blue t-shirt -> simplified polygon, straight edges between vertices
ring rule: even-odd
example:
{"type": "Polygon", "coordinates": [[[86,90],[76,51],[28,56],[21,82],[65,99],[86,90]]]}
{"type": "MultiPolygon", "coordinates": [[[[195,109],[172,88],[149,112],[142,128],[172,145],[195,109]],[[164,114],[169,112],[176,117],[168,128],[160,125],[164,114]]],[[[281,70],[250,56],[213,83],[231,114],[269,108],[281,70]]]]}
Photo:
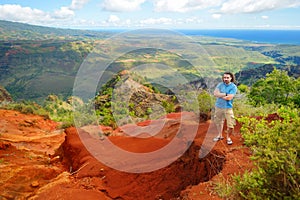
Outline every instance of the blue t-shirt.
{"type": "MultiPolygon", "coordinates": [[[[222,93],[233,94],[235,95],[237,92],[237,87],[234,83],[226,84],[223,82],[217,85],[216,89],[220,89],[218,90],[222,93]]],[[[229,100],[225,100],[221,98],[217,98],[215,105],[216,107],[221,108],[232,108],[233,106],[233,99],[229,100]]]]}

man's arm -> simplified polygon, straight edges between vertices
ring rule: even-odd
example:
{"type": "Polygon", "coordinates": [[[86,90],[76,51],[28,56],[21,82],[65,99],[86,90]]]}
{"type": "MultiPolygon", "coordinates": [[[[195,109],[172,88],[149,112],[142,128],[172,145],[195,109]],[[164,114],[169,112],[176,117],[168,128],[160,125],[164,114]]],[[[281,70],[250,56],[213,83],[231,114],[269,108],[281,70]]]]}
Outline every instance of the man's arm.
{"type": "Polygon", "coordinates": [[[230,94],[226,94],[226,96],[221,98],[225,99],[223,100],[228,100],[229,101],[233,99],[237,91],[237,87],[234,85],[234,87],[230,90],[230,94]]]}
{"type": "Polygon", "coordinates": [[[222,97],[222,99],[230,101],[228,100],[230,100],[234,98],[234,94],[227,94],[227,96],[222,97]]]}
{"type": "Polygon", "coordinates": [[[217,87],[214,91],[214,96],[220,98],[224,99],[225,100],[230,100],[234,98],[234,94],[231,94],[221,93],[217,87]]]}
{"type": "Polygon", "coordinates": [[[226,97],[226,93],[221,93],[217,87],[214,91],[214,96],[220,98],[226,97]]]}

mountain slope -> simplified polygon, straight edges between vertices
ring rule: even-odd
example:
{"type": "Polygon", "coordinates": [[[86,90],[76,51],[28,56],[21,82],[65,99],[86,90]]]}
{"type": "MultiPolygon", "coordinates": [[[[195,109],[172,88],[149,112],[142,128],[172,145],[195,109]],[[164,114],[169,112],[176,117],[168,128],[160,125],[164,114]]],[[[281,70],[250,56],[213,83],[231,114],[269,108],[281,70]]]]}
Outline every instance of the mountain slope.
{"type": "Polygon", "coordinates": [[[0,104],[4,102],[4,103],[6,102],[10,102],[12,101],[12,97],[11,96],[7,91],[6,89],[1,86],[0,87],[0,104]]]}
{"type": "Polygon", "coordinates": [[[280,66],[276,67],[276,66],[269,64],[267,64],[256,68],[248,69],[246,69],[235,74],[236,79],[239,84],[243,84],[251,86],[254,83],[258,80],[262,78],[265,78],[267,74],[271,73],[274,69],[275,68],[280,70],[287,71],[288,75],[293,77],[295,78],[299,78],[300,76],[300,66],[280,66]]]}
{"type": "Polygon", "coordinates": [[[103,32],[83,30],[70,29],[54,28],[41,26],[31,25],[23,23],[0,20],[0,40],[34,40],[57,39],[74,39],[97,38],[101,38],[106,37],[110,34],[107,32],[103,32]]]}
{"type": "Polygon", "coordinates": [[[31,41],[9,41],[0,43],[0,77],[1,83],[12,95],[15,100],[28,99],[36,99],[48,97],[48,94],[53,93],[64,96],[71,95],[74,78],[79,67],[86,55],[90,52],[93,47],[93,43],[88,41],[61,41],[57,40],[51,41],[43,41],[33,40],[31,41]]]}

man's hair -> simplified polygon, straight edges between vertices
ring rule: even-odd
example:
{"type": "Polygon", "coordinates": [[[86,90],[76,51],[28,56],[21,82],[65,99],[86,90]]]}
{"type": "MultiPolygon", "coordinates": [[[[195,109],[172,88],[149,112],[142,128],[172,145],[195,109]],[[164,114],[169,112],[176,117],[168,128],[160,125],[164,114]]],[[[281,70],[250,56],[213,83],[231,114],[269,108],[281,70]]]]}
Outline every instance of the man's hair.
{"type": "Polygon", "coordinates": [[[231,76],[231,82],[235,83],[235,76],[230,72],[226,72],[222,75],[227,74],[231,76]]]}

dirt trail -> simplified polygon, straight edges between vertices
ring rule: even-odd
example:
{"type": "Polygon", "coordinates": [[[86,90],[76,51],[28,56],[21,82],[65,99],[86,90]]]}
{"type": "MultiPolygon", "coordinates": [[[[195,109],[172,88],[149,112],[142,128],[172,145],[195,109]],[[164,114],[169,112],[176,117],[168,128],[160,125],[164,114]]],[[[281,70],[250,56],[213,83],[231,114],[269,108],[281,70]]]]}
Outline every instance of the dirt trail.
{"type": "MultiPolygon", "coordinates": [[[[72,127],[65,130],[57,130],[57,124],[40,116],[22,114],[15,111],[0,110],[0,199],[98,199],[151,200],[160,199],[164,200],[173,199],[221,199],[211,191],[212,183],[219,180],[226,180],[233,174],[240,173],[252,167],[249,157],[249,150],[243,146],[241,137],[237,133],[233,138],[234,145],[229,146],[223,141],[218,142],[206,157],[199,159],[199,153],[210,123],[209,121],[198,123],[192,113],[184,113],[170,114],[166,118],[155,121],[147,121],[139,124],[139,127],[145,127],[144,132],[133,137],[125,133],[134,133],[134,125],[128,125],[113,131],[106,127],[106,132],[110,132],[115,136],[105,137],[103,141],[108,140],[120,149],[137,154],[154,152],[173,142],[175,146],[175,151],[165,152],[165,157],[169,159],[175,156],[177,149],[181,149],[182,145],[191,145],[188,149],[172,163],[157,170],[145,173],[132,173],[116,170],[98,161],[87,149],[96,144],[101,144],[103,138],[99,139],[93,132],[95,127],[89,126],[78,129],[72,127]],[[156,135],[147,134],[147,127],[152,129],[163,121],[163,127],[156,135]],[[190,133],[194,130],[198,130],[195,139],[191,141],[184,140],[182,136],[190,133]],[[178,130],[182,131],[177,134],[178,130]]],[[[104,155],[114,155],[111,162],[116,162],[129,170],[134,160],[123,156],[113,149],[105,149],[104,155]]],[[[156,159],[155,164],[165,164],[166,160],[156,159]]],[[[238,125],[235,132],[239,132],[238,125]]],[[[148,167],[142,165],[138,167],[148,167]]]]}

